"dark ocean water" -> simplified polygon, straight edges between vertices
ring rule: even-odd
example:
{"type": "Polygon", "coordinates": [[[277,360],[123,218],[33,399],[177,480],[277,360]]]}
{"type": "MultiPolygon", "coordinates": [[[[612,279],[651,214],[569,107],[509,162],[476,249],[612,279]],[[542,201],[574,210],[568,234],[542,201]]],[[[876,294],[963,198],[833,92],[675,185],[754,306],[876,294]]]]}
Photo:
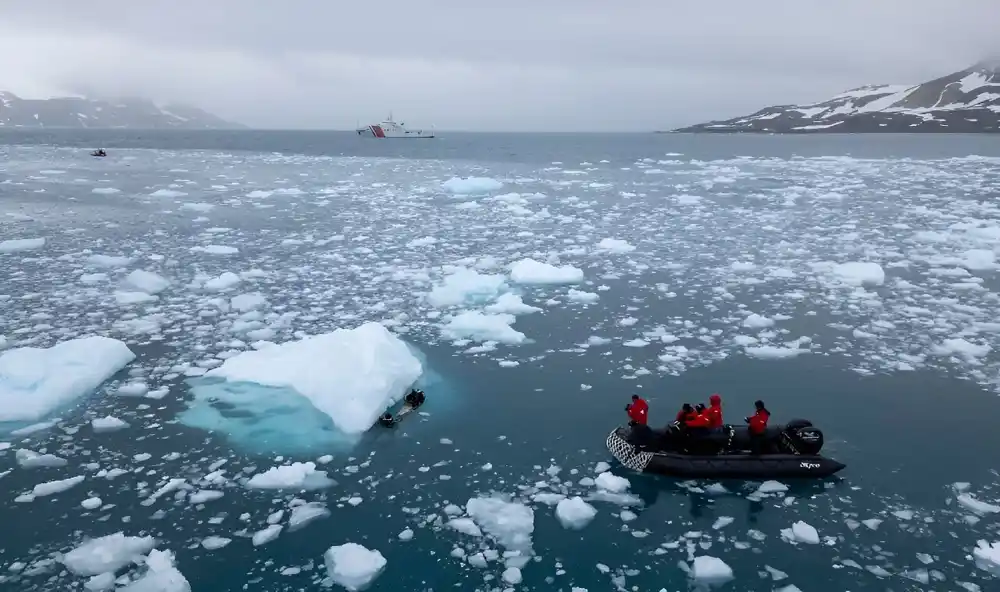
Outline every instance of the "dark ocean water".
{"type": "Polygon", "coordinates": [[[705,554],[724,560],[736,576],[723,590],[772,591],[792,584],[804,592],[856,590],[991,590],[999,581],[970,556],[978,541],[1000,541],[996,513],[974,512],[956,503],[959,490],[991,504],[1000,500],[997,376],[1000,304],[991,254],[1000,248],[1000,143],[988,136],[769,136],[449,134],[424,142],[381,142],[336,132],[19,132],[0,134],[0,240],[46,236],[44,250],[0,254],[0,332],[15,345],[49,346],[58,340],[94,332],[124,339],[138,355],[132,373],[172,390],[162,401],[114,396],[128,369],[60,416],[60,426],[33,434],[0,454],[1,523],[0,569],[20,560],[30,568],[10,571],[0,590],[80,590],[83,580],[52,562],[87,536],[153,534],[196,591],[322,589],[324,550],[352,541],[380,551],[389,563],[371,590],[685,590],[694,585],[680,563],[705,554]],[[181,420],[192,397],[184,377],[170,377],[170,366],[211,358],[233,337],[209,294],[190,284],[199,278],[257,268],[268,274],[220,296],[261,291],[275,313],[299,312],[290,326],[276,328],[278,342],[371,320],[398,321],[432,373],[425,412],[392,432],[374,430],[349,449],[309,434],[328,420],[290,393],[264,418],[242,409],[231,415],[262,429],[234,442],[235,423],[210,433],[181,420]],[[696,482],[629,474],[633,521],[615,504],[596,500],[596,519],[580,531],[560,527],[552,507],[532,499],[539,490],[588,496],[596,463],[610,460],[603,439],[623,418],[622,406],[635,391],[649,399],[653,423],[666,422],[681,404],[721,392],[728,421],[739,422],[762,397],[778,421],[805,416],[825,431],[825,453],[849,465],[836,479],[791,483],[785,496],[750,497],[759,482],[696,482]],[[510,286],[544,312],[519,316],[512,326],[530,341],[475,353],[441,334],[440,324],[456,310],[484,310],[481,302],[438,311],[425,296],[451,266],[470,267],[486,258],[481,273],[505,273],[505,264],[528,257],[581,267],[586,280],[575,288],[601,295],[594,304],[573,303],[566,286],[510,286]],[[518,585],[502,583],[502,561],[478,569],[454,554],[504,546],[442,527],[443,507],[497,492],[534,509],[533,553],[518,585]],[[233,481],[290,460],[309,461],[328,452],[334,488],[305,493],[250,490],[233,481]],[[333,515],[257,548],[246,538],[293,498],[326,503],[333,515]],[[228,459],[225,496],[200,508],[170,493],[149,506],[140,503],[171,477],[196,485],[218,459],[228,459]],[[130,269],[150,269],[173,281],[157,303],[129,307],[116,304],[113,285],[130,269]],[[12,500],[38,483],[77,474],[89,477],[68,492],[19,504],[12,500]],[[62,468],[19,469],[12,453],[17,447],[58,454],[70,462],[62,468]],[[878,262],[885,279],[864,284],[836,274],[835,263],[878,262]],[[440,188],[451,176],[496,178],[504,188],[454,194],[440,188]],[[820,545],[790,544],[780,533],[801,519],[825,538],[820,545]],[[132,425],[121,433],[92,434],[85,423],[111,413],[132,425]],[[133,257],[123,269],[95,270],[86,258],[95,253],[133,257]],[[190,252],[191,245],[236,245],[241,252],[228,259],[190,252]],[[781,360],[754,356],[755,345],[809,349],[781,360]],[[636,250],[612,254],[594,247],[603,238],[626,240],[636,250]],[[197,544],[208,535],[232,537],[231,545],[211,553],[197,544]],[[94,476],[87,462],[128,471],[113,481],[94,476]],[[82,286],[81,273],[109,273],[107,285],[82,286]],[[106,505],[92,512],[79,506],[91,494],[106,505]],[[106,147],[106,160],[89,159],[86,148],[106,147]],[[155,323],[156,331],[133,331],[136,319],[155,323]],[[594,334],[612,342],[581,347],[594,334]],[[958,340],[990,350],[969,354],[958,340]],[[411,542],[396,538],[405,527],[416,532],[411,542]],[[743,323],[751,312],[771,323],[743,323]]]}

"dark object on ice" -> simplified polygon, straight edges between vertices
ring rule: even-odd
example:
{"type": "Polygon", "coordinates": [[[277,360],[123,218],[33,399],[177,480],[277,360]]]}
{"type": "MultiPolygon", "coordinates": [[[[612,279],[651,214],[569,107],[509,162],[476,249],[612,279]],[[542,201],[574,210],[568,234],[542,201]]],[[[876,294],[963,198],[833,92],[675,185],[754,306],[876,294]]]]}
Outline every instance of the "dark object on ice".
{"type": "Polygon", "coordinates": [[[104,149],[99,149],[91,152],[90,155],[96,157],[103,157],[107,156],[107,155],[104,149]]]}
{"type": "Polygon", "coordinates": [[[800,477],[811,478],[831,476],[846,467],[843,463],[819,455],[824,440],[822,432],[807,420],[795,419],[786,424],[770,427],[757,439],[753,439],[747,427],[726,425],[719,430],[695,434],[674,422],[661,431],[644,426],[624,426],[617,428],[607,437],[606,446],[619,462],[634,471],[689,478],[777,478],[800,477]]]}
{"type": "Polygon", "coordinates": [[[379,418],[378,423],[384,427],[392,427],[399,423],[401,419],[422,405],[426,400],[425,394],[422,390],[413,389],[404,397],[404,404],[397,414],[394,416],[388,411],[379,418]]]}

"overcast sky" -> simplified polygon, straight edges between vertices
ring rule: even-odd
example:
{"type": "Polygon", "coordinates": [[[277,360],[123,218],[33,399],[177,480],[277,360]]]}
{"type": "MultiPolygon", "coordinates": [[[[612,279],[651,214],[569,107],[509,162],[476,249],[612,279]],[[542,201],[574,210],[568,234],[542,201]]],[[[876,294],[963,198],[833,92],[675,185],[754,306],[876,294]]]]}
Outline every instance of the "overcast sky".
{"type": "Polygon", "coordinates": [[[748,113],[770,104],[812,102],[862,84],[919,82],[958,70],[987,56],[1000,56],[1000,0],[502,0],[197,0],[11,0],[0,3],[0,88],[36,98],[62,93],[146,96],[157,101],[183,101],[255,127],[350,129],[356,122],[382,119],[391,108],[399,121],[451,130],[657,130],[748,113]]]}

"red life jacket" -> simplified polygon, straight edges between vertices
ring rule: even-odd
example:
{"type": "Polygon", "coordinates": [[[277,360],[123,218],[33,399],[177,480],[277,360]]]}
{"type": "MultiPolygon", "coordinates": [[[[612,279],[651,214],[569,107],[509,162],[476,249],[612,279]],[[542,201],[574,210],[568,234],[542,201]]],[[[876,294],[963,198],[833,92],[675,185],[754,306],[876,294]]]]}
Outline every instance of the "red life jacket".
{"type": "Polygon", "coordinates": [[[723,420],[721,404],[721,396],[714,394],[709,398],[710,406],[705,412],[709,419],[710,427],[714,428],[723,426],[723,420]]]}
{"type": "Polygon", "coordinates": [[[750,418],[749,425],[749,431],[753,434],[758,435],[765,432],[770,414],[767,410],[757,410],[754,415],[750,418]]]}
{"type": "Polygon", "coordinates": [[[640,398],[631,403],[628,413],[631,420],[642,425],[646,425],[648,417],[648,405],[645,400],[640,398]]]}
{"type": "Polygon", "coordinates": [[[690,428],[706,428],[710,426],[710,420],[708,416],[704,414],[692,414],[685,420],[685,425],[690,428]]]}

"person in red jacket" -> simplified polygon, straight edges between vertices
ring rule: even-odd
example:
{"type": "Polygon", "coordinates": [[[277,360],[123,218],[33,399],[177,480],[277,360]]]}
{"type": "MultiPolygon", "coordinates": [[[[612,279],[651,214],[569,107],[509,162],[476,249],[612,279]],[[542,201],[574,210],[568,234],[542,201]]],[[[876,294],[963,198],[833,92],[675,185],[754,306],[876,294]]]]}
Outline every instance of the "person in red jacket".
{"type": "Polygon", "coordinates": [[[750,439],[750,450],[752,454],[761,454],[765,452],[767,448],[767,441],[766,432],[767,424],[770,414],[761,399],[754,402],[755,408],[755,412],[753,416],[746,417],[745,420],[748,424],[750,439]]]}
{"type": "Polygon", "coordinates": [[[626,410],[631,421],[641,425],[646,425],[648,418],[648,403],[637,395],[632,395],[632,403],[626,406],[626,410]]]}
{"type": "Polygon", "coordinates": [[[721,428],[723,425],[723,417],[721,405],[721,397],[717,394],[712,394],[709,399],[710,405],[706,412],[709,419],[709,428],[721,428]]]}
{"type": "Polygon", "coordinates": [[[744,419],[749,425],[749,430],[752,435],[762,435],[766,430],[768,421],[770,414],[761,400],[758,400],[754,402],[755,408],[755,412],[753,416],[750,416],[744,419]]]}
{"type": "Polygon", "coordinates": [[[687,419],[695,414],[694,408],[688,403],[684,403],[679,411],[676,416],[675,420],[677,423],[684,424],[686,423],[687,419]]]}
{"type": "Polygon", "coordinates": [[[685,426],[689,428],[706,428],[710,427],[710,419],[703,404],[698,404],[695,409],[695,414],[689,415],[685,422],[685,426]]]}

